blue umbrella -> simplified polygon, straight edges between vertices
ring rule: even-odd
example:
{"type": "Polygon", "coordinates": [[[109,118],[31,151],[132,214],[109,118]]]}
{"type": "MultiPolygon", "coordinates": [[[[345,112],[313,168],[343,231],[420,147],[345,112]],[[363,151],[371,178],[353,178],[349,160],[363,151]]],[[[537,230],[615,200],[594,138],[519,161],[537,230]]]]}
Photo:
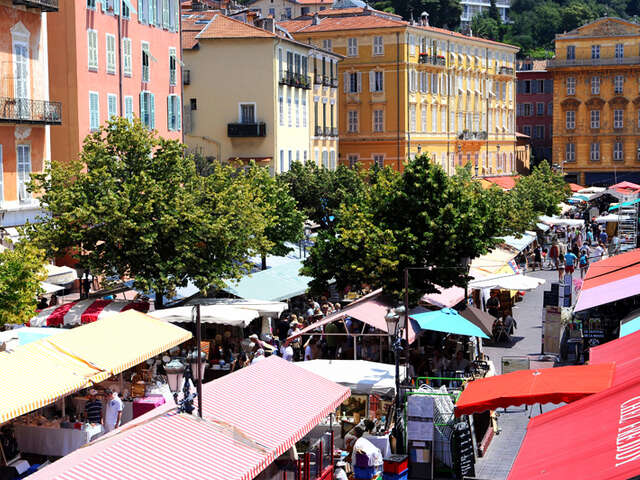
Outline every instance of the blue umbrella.
{"type": "Polygon", "coordinates": [[[637,317],[622,324],[621,323],[620,327],[619,338],[630,334],[636,331],[640,330],[640,316],[637,317]]]}
{"type": "Polygon", "coordinates": [[[461,335],[485,338],[489,338],[480,328],[469,321],[459,314],[456,310],[448,308],[444,308],[440,310],[411,315],[410,317],[418,327],[419,330],[428,330],[461,335]]]}

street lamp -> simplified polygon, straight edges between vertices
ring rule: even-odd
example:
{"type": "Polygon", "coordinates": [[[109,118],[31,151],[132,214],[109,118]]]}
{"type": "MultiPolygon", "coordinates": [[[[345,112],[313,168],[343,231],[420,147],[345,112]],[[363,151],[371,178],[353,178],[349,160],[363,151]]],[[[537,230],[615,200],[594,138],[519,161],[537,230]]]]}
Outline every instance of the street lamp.
{"type": "Polygon", "coordinates": [[[402,343],[402,337],[399,333],[404,324],[406,327],[407,312],[404,307],[399,307],[394,309],[388,308],[385,316],[385,320],[390,338],[391,342],[391,348],[394,352],[395,368],[395,381],[396,391],[394,421],[394,435],[396,439],[398,452],[402,453],[404,449],[404,438],[400,438],[402,430],[399,423],[399,414],[401,406],[400,397],[401,399],[400,380],[400,354],[403,350],[402,343]],[[401,315],[406,321],[401,322],[401,315]]]}
{"type": "Polygon", "coordinates": [[[169,387],[173,394],[175,403],[178,407],[180,413],[185,413],[192,414],[195,408],[193,404],[196,394],[190,392],[190,386],[193,379],[191,367],[190,363],[183,364],[179,359],[174,359],[167,363],[164,367],[167,377],[169,387]],[[178,396],[181,386],[183,394],[182,399],[178,402],[178,396]]]}

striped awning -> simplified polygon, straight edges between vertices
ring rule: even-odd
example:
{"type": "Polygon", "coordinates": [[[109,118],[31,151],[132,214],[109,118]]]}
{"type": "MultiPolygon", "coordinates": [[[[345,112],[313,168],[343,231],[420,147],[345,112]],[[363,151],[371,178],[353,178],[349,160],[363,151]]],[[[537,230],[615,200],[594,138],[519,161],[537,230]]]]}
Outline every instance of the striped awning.
{"type": "Polygon", "coordinates": [[[166,322],[161,321],[134,310],[129,310],[96,322],[85,325],[49,339],[50,343],[69,355],[83,360],[101,369],[115,375],[190,339],[193,335],[186,330],[166,322]]]}
{"type": "Polygon", "coordinates": [[[147,480],[162,480],[187,477],[191,480],[251,480],[305,435],[350,395],[349,389],[276,357],[272,356],[248,367],[203,385],[203,420],[189,415],[170,413],[151,419],[102,442],[96,442],[35,473],[33,480],[95,480],[107,478],[143,478],[147,480]]]}
{"type": "Polygon", "coordinates": [[[33,327],[58,326],[77,326],[83,324],[90,323],[131,309],[140,311],[146,313],[149,308],[149,303],[142,301],[111,300],[99,299],[86,299],[55,306],[44,309],[38,312],[37,315],[30,320],[29,325],[33,327]]]}
{"type": "Polygon", "coordinates": [[[181,328],[152,318],[140,312],[130,310],[121,314],[45,338],[16,349],[11,353],[0,353],[0,424],[21,415],[47,405],[66,395],[98,383],[171,348],[191,338],[191,333],[181,328]]]}

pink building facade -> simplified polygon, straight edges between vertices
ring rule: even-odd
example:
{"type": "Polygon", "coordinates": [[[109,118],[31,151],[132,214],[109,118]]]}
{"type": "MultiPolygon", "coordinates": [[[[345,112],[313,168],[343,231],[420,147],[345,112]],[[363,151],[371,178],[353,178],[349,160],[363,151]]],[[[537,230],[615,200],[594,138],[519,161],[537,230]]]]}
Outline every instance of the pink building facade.
{"type": "Polygon", "coordinates": [[[182,140],[181,101],[182,80],[180,34],[180,9],[178,0],[75,0],[62,3],[58,15],[49,25],[51,91],[65,106],[62,117],[62,127],[51,137],[52,160],[64,162],[77,158],[86,136],[114,116],[129,118],[139,117],[145,125],[156,130],[162,137],[182,140]]]}

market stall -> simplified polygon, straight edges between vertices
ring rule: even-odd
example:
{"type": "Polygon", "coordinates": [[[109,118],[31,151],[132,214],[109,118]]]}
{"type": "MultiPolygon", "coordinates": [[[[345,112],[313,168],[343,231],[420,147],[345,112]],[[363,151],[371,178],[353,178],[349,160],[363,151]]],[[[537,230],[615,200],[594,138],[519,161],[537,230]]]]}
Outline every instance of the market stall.
{"type": "Polygon", "coordinates": [[[30,320],[29,325],[32,327],[43,327],[76,326],[96,321],[97,320],[106,318],[115,314],[129,310],[136,310],[145,313],[149,310],[149,306],[148,302],[136,301],[93,299],[86,299],[47,308],[40,311],[30,320]]]}

